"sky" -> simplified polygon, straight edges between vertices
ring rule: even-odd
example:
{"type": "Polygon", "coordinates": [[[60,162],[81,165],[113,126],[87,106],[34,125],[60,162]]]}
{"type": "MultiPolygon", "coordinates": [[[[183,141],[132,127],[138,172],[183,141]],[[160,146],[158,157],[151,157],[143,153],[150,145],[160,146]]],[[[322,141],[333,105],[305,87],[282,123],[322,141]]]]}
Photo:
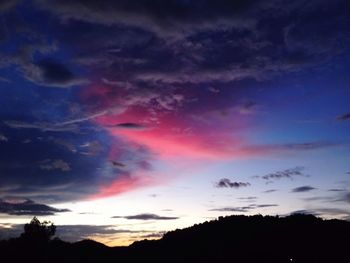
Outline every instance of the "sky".
{"type": "Polygon", "coordinates": [[[110,246],[127,245],[137,240],[159,238],[165,232],[232,214],[286,215],[299,212],[312,214],[325,218],[350,219],[350,2],[345,0],[267,0],[263,1],[241,0],[190,1],[186,0],[91,1],[77,0],[7,0],[0,3],[0,239],[18,235],[33,216],[54,222],[57,227],[57,236],[69,242],[91,237],[110,246]]]}

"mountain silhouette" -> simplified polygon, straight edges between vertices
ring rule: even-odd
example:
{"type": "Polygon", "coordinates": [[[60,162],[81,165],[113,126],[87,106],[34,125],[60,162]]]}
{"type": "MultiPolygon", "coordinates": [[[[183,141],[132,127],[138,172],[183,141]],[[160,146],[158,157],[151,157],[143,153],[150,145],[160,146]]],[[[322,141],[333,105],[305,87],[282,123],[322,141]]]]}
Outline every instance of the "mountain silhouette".
{"type": "Polygon", "coordinates": [[[55,239],[38,245],[19,238],[12,239],[0,242],[1,257],[6,259],[6,262],[235,262],[240,263],[263,262],[269,263],[298,262],[308,263],[319,262],[349,262],[348,248],[350,243],[350,222],[341,220],[326,220],[310,215],[295,214],[287,217],[269,216],[234,216],[220,217],[216,220],[210,221],[187,228],[166,233],[161,239],[137,241],[127,247],[108,247],[92,240],[85,240],[74,243],[70,243],[55,239]]]}

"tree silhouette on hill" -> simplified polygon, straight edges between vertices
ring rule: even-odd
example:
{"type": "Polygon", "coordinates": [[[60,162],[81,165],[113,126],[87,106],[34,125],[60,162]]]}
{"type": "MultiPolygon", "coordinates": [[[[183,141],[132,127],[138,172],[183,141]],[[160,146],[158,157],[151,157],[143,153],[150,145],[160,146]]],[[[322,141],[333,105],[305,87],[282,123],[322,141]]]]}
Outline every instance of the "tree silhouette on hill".
{"type": "Polygon", "coordinates": [[[48,221],[46,221],[40,222],[38,218],[34,217],[30,222],[29,224],[25,224],[24,227],[24,233],[21,234],[21,238],[27,240],[42,242],[47,242],[54,236],[56,231],[56,227],[52,222],[48,221]]]}

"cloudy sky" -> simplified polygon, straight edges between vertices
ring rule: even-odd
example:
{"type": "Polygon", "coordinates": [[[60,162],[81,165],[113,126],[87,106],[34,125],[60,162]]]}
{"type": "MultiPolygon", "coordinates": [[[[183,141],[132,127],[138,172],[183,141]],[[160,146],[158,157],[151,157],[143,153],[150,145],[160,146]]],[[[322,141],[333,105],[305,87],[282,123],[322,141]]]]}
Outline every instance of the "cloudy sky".
{"type": "Polygon", "coordinates": [[[139,239],[160,237],[163,232],[231,214],[258,214],[285,215],[298,211],[330,218],[350,219],[350,3],[345,0],[267,0],[263,1],[243,0],[188,1],[184,0],[145,0],[131,1],[7,0],[0,3],[0,239],[21,233],[21,227],[35,215],[41,220],[52,220],[58,227],[58,236],[69,241],[89,237],[110,245],[128,244],[139,239]]]}

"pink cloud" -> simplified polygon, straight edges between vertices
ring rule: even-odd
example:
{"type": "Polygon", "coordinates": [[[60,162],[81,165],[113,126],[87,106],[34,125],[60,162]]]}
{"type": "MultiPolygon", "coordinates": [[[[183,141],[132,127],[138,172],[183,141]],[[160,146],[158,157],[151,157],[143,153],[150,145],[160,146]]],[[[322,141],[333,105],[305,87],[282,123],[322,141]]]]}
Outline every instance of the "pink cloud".
{"type": "Polygon", "coordinates": [[[107,185],[101,185],[100,190],[97,194],[90,196],[90,199],[97,199],[109,197],[117,195],[123,193],[135,190],[141,188],[157,184],[157,181],[156,181],[152,178],[146,175],[138,174],[140,175],[135,175],[131,176],[127,175],[120,176],[113,182],[107,185]]]}
{"type": "Polygon", "coordinates": [[[111,134],[124,137],[131,141],[148,147],[153,152],[164,157],[173,157],[196,158],[208,158],[213,159],[227,158],[234,154],[232,147],[236,142],[229,138],[220,138],[221,141],[218,141],[219,138],[202,136],[168,133],[164,133],[160,130],[144,131],[137,132],[135,131],[131,131],[111,129],[111,134]]]}
{"type": "Polygon", "coordinates": [[[124,139],[132,143],[145,146],[151,151],[161,157],[180,157],[198,159],[198,158],[215,159],[225,159],[233,157],[238,154],[237,149],[242,143],[242,138],[237,134],[240,130],[242,121],[236,116],[223,116],[218,113],[203,114],[202,116],[194,116],[183,114],[165,114],[159,113],[153,120],[147,110],[134,108],[115,116],[109,115],[103,116],[97,119],[98,124],[104,127],[109,131],[111,135],[124,139]],[[125,128],[121,129],[119,125],[124,123],[128,123],[130,127],[137,126],[146,127],[143,129],[125,128]]]}

